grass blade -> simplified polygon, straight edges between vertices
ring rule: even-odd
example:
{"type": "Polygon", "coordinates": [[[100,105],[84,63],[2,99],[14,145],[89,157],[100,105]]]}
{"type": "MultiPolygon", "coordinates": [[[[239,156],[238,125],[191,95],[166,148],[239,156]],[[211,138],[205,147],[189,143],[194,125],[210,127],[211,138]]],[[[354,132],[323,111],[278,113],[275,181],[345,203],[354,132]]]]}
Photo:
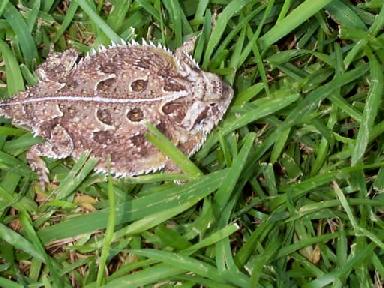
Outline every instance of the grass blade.
{"type": "Polygon", "coordinates": [[[6,43],[0,40],[0,51],[5,64],[6,73],[7,77],[7,85],[8,95],[13,95],[20,91],[24,90],[24,84],[20,68],[15,57],[14,56],[6,43]]]}
{"type": "Polygon", "coordinates": [[[116,218],[116,205],[115,192],[112,184],[111,175],[108,178],[108,190],[109,212],[107,226],[101,254],[98,264],[99,268],[98,270],[96,282],[99,287],[101,287],[103,283],[105,270],[107,259],[110,253],[111,245],[113,237],[114,230],[116,218]]]}
{"type": "Polygon", "coordinates": [[[220,14],[217,18],[217,21],[214,29],[213,30],[206,49],[204,56],[203,67],[207,68],[209,62],[214,49],[218,44],[231,17],[238,13],[250,0],[232,0],[225,8],[220,14]]]}
{"type": "Polygon", "coordinates": [[[284,18],[280,20],[277,24],[259,39],[261,50],[265,49],[289,33],[301,24],[308,20],[311,17],[318,12],[327,5],[334,0],[317,0],[319,1],[306,0],[297,7],[292,11],[284,18]]]}
{"type": "Polygon", "coordinates": [[[383,81],[384,81],[382,65],[378,61],[374,55],[370,54],[370,63],[369,61],[370,69],[370,88],[368,94],[367,100],[364,109],[362,119],[360,123],[360,128],[358,132],[355,145],[352,153],[351,162],[352,166],[356,165],[365,153],[367,146],[369,142],[370,132],[371,131],[380,106],[381,100],[383,93],[383,81]]]}
{"type": "Polygon", "coordinates": [[[114,32],[107,24],[91,7],[87,2],[86,0],[76,0],[76,1],[83,10],[89,17],[97,26],[102,31],[103,31],[106,36],[112,41],[116,43],[120,43],[121,41],[121,37],[114,32]]]}
{"type": "Polygon", "coordinates": [[[5,226],[4,224],[0,223],[0,238],[9,243],[16,248],[19,249],[45,263],[46,259],[45,260],[45,255],[40,251],[33,245],[19,234],[15,232],[11,229],[5,226]]]}
{"type": "Polygon", "coordinates": [[[186,256],[181,256],[177,254],[163,251],[153,250],[148,249],[144,250],[134,250],[132,251],[134,254],[146,257],[160,261],[174,267],[174,268],[183,267],[188,271],[195,273],[201,276],[206,277],[218,283],[218,284],[227,282],[238,286],[239,287],[249,287],[249,280],[246,276],[241,273],[233,273],[228,271],[223,274],[219,273],[216,268],[210,265],[205,263],[186,256]]]}
{"type": "MultiPolygon", "coordinates": [[[[218,172],[205,176],[200,177],[190,183],[180,186],[176,186],[162,190],[161,196],[155,193],[145,196],[117,205],[116,210],[116,225],[135,221],[159,212],[168,210],[181,204],[192,201],[196,202],[205,197],[216,190],[226,175],[227,171],[218,171],[218,172]]],[[[44,243],[65,238],[72,237],[79,234],[91,233],[97,230],[106,228],[107,224],[108,209],[104,209],[99,211],[85,215],[77,216],[52,226],[47,227],[39,231],[39,235],[44,243]]]]}
{"type": "Polygon", "coordinates": [[[37,50],[34,39],[30,33],[30,30],[19,12],[12,4],[8,3],[8,4],[4,12],[4,15],[9,24],[12,28],[17,36],[17,39],[24,56],[26,64],[31,67],[35,64],[38,56],[37,50]]]}

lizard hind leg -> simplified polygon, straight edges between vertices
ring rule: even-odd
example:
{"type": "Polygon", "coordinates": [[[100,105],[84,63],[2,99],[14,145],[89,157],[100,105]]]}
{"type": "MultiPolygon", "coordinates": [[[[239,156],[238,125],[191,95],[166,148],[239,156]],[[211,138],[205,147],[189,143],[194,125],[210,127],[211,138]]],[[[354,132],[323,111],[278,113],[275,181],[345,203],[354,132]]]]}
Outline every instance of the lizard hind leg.
{"type": "Polygon", "coordinates": [[[52,129],[50,139],[45,141],[44,143],[34,145],[27,153],[26,157],[29,164],[33,171],[37,173],[40,186],[44,191],[46,185],[49,181],[48,174],[49,172],[44,161],[40,156],[46,156],[57,159],[62,159],[70,156],[74,148],[72,140],[70,136],[64,128],[58,125],[52,129]]]}
{"type": "Polygon", "coordinates": [[[41,157],[42,155],[41,148],[41,144],[37,144],[33,146],[32,146],[30,150],[27,153],[26,158],[32,170],[35,171],[38,177],[39,184],[42,190],[44,191],[47,183],[49,182],[48,174],[49,172],[47,167],[44,161],[41,157]]]}

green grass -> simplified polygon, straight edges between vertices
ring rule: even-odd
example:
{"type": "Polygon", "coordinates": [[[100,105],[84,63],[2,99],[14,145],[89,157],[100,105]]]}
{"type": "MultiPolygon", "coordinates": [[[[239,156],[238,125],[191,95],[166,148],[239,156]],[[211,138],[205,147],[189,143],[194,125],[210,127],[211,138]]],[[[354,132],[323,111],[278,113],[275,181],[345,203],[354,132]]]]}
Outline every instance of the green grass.
{"type": "Polygon", "coordinates": [[[384,136],[383,89],[384,41],[384,3],[380,0],[201,0],[118,0],[103,1],[1,0],[0,5],[0,97],[10,97],[36,82],[35,69],[46,57],[52,46],[58,52],[73,46],[83,54],[101,44],[143,38],[173,49],[193,35],[199,35],[194,56],[204,69],[218,74],[234,87],[235,95],[229,110],[198,153],[188,160],[149,123],[148,139],[178,164],[182,174],[151,174],[124,180],[102,177],[92,172],[97,161],[86,155],[75,161],[45,159],[49,168],[51,183],[46,191],[40,191],[35,175],[25,162],[25,153],[30,146],[41,141],[25,131],[10,125],[10,120],[0,119],[0,287],[169,287],[381,287],[384,280],[384,195],[384,136]]]}

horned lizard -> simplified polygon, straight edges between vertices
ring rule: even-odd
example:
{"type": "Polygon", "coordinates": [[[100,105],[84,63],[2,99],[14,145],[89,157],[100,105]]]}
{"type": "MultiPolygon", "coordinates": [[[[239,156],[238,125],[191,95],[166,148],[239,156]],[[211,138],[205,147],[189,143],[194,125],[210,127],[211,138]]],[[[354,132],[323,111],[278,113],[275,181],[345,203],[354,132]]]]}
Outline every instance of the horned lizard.
{"type": "Polygon", "coordinates": [[[82,59],[74,49],[67,50],[62,53],[51,53],[43,64],[36,71],[39,78],[38,84],[17,95],[11,99],[0,103],[0,115],[11,118],[14,125],[25,127],[45,139],[44,143],[32,146],[26,156],[32,168],[38,173],[41,185],[48,181],[48,170],[40,156],[47,156],[53,158],[79,157],[83,152],[88,151],[99,160],[95,171],[111,173],[116,176],[133,176],[161,169],[170,170],[173,165],[168,158],[149,142],[145,138],[147,121],[153,124],[187,155],[192,155],[203,143],[207,134],[223,116],[233,96],[233,89],[214,74],[202,71],[189,54],[194,48],[194,37],[174,52],[144,41],[141,45],[134,41],[130,43],[114,44],[94,50],[82,59]]]}

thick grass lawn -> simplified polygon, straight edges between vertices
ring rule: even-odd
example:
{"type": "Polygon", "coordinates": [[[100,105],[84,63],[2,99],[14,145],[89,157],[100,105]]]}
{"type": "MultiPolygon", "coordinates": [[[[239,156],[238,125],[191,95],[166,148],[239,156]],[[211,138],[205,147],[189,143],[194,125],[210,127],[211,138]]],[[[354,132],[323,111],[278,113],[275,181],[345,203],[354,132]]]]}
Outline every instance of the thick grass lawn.
{"type": "Polygon", "coordinates": [[[37,83],[36,67],[45,60],[50,50],[61,51],[73,47],[83,54],[94,48],[114,42],[146,39],[174,50],[193,35],[199,36],[193,56],[203,69],[219,75],[235,89],[235,96],[223,120],[210,135],[200,151],[190,159],[178,157],[179,151],[164,140],[157,130],[150,126],[148,139],[171,158],[176,156],[182,174],[157,173],[123,180],[93,173],[96,160],[86,154],[80,159],[55,160],[46,158],[50,180],[45,192],[40,189],[36,175],[26,163],[26,151],[40,140],[29,132],[11,125],[9,119],[0,118],[0,287],[221,287],[384,287],[384,103],[383,99],[384,31],[384,4],[382,0],[66,0],[0,0],[0,96],[4,99],[37,83]]]}

